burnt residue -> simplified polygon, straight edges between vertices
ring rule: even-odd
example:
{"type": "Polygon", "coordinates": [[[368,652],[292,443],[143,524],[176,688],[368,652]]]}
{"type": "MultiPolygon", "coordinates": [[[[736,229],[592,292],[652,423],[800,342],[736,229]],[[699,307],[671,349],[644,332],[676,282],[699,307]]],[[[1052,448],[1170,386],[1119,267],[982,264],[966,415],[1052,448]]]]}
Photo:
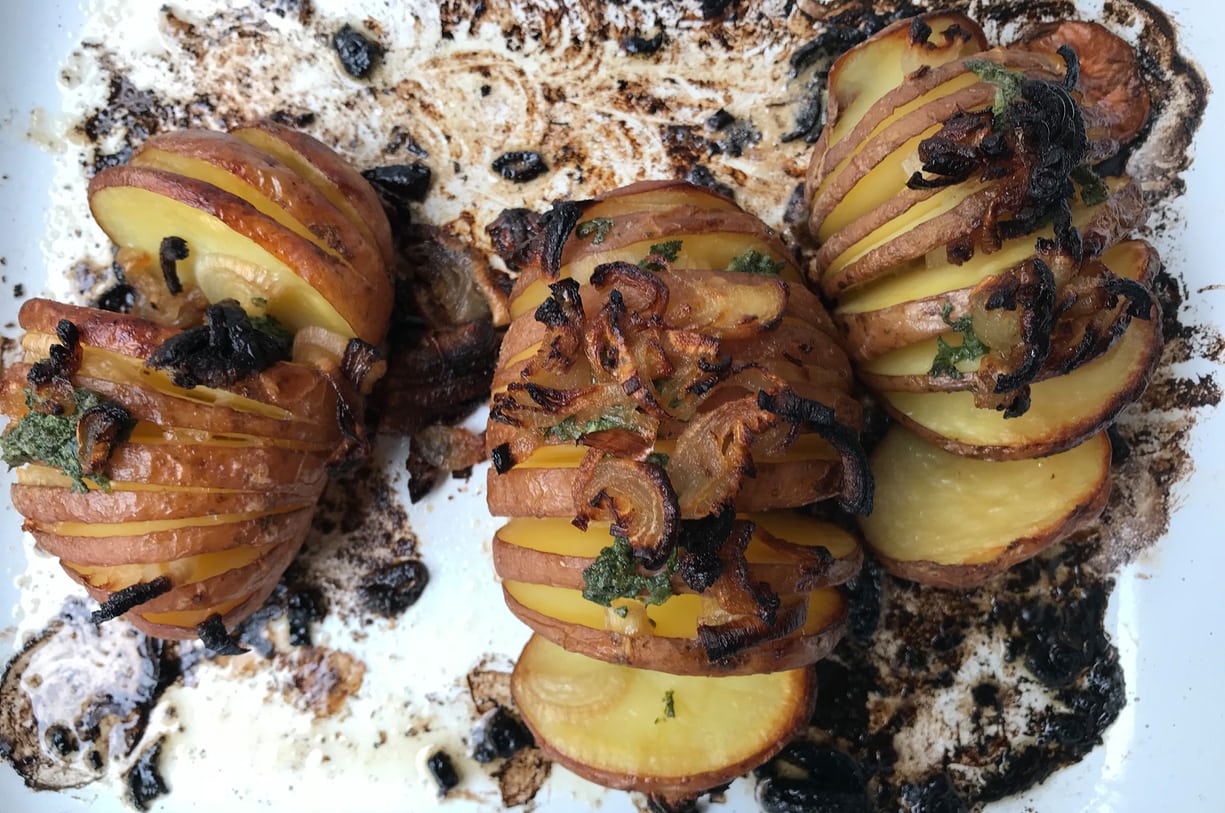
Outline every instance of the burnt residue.
{"type": "Polygon", "coordinates": [[[170,681],[178,674],[175,645],[155,640],[124,624],[94,625],[84,600],[71,599],[57,617],[10,661],[0,682],[0,753],[30,787],[40,789],[62,789],[82,786],[98,779],[112,760],[122,763],[129,759],[145,734],[151,710],[170,681]]]}
{"type": "Polygon", "coordinates": [[[362,607],[371,613],[390,618],[399,616],[418,601],[429,582],[429,570],[421,560],[412,559],[376,568],[364,576],[358,586],[358,595],[362,607]]]}
{"type": "Polygon", "coordinates": [[[159,771],[159,762],[165,739],[161,737],[145,748],[131,768],[126,772],[125,779],[128,800],[138,811],[147,811],[155,799],[168,793],[170,789],[159,771]]]}
{"type": "MultiPolygon", "coordinates": [[[[974,591],[962,593],[920,587],[868,569],[852,596],[853,629],[831,658],[817,665],[818,699],[810,731],[798,746],[802,753],[833,747],[862,771],[872,811],[955,811],[976,809],[986,802],[1023,791],[1066,764],[1076,762],[1096,746],[1125,703],[1124,681],[1117,653],[1104,631],[1106,600],[1112,584],[1109,575],[1094,568],[1099,544],[1084,538],[1045,553],[974,591]],[[963,676],[980,675],[962,687],[963,676]]],[[[817,791],[794,778],[797,772],[767,768],[760,775],[790,777],[784,784],[772,779],[759,793],[764,809],[790,810],[817,791]]]]}
{"type": "Polygon", "coordinates": [[[470,740],[471,754],[474,760],[480,763],[488,763],[498,759],[507,759],[521,749],[534,745],[535,741],[528,729],[515,715],[504,707],[499,705],[483,714],[472,731],[470,740]]]}
{"type": "Polygon", "coordinates": [[[544,157],[537,151],[513,151],[505,153],[494,159],[491,166],[492,170],[504,179],[519,183],[527,182],[535,179],[546,173],[549,169],[544,157]]]}
{"type": "Polygon", "coordinates": [[[790,743],[770,761],[755,771],[758,780],[756,796],[759,805],[765,813],[808,813],[812,811],[829,811],[833,813],[868,813],[869,806],[863,769],[851,755],[840,749],[805,739],[800,739],[790,743]]]}
{"type": "Polygon", "coordinates": [[[438,793],[440,797],[446,796],[448,792],[458,786],[460,779],[453,762],[445,751],[439,750],[429,756],[426,761],[427,769],[438,788],[438,793]]]}

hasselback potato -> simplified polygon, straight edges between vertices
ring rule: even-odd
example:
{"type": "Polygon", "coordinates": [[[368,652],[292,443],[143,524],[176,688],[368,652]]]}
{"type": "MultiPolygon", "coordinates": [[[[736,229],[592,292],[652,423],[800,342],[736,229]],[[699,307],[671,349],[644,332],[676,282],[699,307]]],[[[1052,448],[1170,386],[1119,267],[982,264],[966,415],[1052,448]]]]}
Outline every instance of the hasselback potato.
{"type": "Polygon", "coordinates": [[[11,497],[39,547],[59,558],[66,572],[100,602],[97,621],[122,615],[150,634],[172,638],[199,636],[220,652],[237,651],[228,632],[262,604],[301,545],[329,473],[352,466],[367,444],[360,421],[362,396],[383,369],[375,345],[383,340],[391,308],[390,229],[377,196],[356,171],[319,141],[275,124],[262,122],[230,133],[183,131],[153,136],[125,166],[104,169],[90,181],[90,210],[118,247],[117,259],[134,308],[127,314],[33,299],[21,307],[23,361],[4,370],[3,411],[10,421],[0,441],[5,462],[19,467],[11,497]]]}
{"type": "Polygon", "coordinates": [[[807,666],[829,653],[846,626],[847,602],[838,586],[857,573],[862,555],[853,535],[794,509],[833,496],[852,512],[870,511],[873,485],[858,437],[861,406],[850,394],[851,370],[820,300],[806,289],[790,253],[766,226],[717,193],[678,182],[644,182],[584,202],[556,204],[518,255],[531,257],[510,297],[511,322],[501,351],[486,440],[494,464],[487,483],[491,512],[513,517],[494,539],[494,561],[509,608],[538,635],[523,653],[512,680],[516,701],[546,751],[579,773],[612,786],[681,794],[720,783],[777,750],[803,718],[811,696],[807,666]],[[667,746],[644,749],[657,717],[666,721],[667,746]],[[725,711],[750,699],[756,712],[738,716],[725,711]]]}
{"type": "Polygon", "coordinates": [[[1038,26],[1007,47],[989,48],[980,27],[960,13],[937,13],[895,23],[843,55],[830,70],[828,121],[812,157],[806,183],[807,233],[814,250],[807,277],[828,299],[859,379],[899,424],[874,455],[875,470],[893,473],[923,458],[927,467],[919,480],[891,476],[882,482],[877,512],[862,522],[867,541],[896,574],[948,586],[970,586],[1071,533],[1099,514],[1109,492],[1109,469],[1099,453],[1075,452],[1083,444],[1109,449],[1102,434],[1122,409],[1140,396],[1156,364],[1162,343],[1158,308],[1149,283],[1159,264],[1152,247],[1128,236],[1144,219],[1140,189],[1109,160],[1142,129],[1150,103],[1132,48],[1097,23],[1061,22],[1038,26]],[[957,535],[972,539],[983,524],[992,529],[976,543],[946,546],[940,539],[957,535]],[[992,490],[996,480],[1009,480],[1013,489],[992,490]],[[1093,458],[1094,465],[1076,466],[1069,461],[1093,458]]]}

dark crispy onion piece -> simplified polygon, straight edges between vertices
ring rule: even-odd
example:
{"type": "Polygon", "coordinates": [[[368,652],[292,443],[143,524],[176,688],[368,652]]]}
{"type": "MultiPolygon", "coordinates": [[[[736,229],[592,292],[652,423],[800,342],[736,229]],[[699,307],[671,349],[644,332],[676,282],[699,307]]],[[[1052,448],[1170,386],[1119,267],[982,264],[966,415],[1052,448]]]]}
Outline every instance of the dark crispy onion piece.
{"type": "Polygon", "coordinates": [[[365,410],[365,400],[349,380],[335,371],[326,375],[336,394],[336,418],[341,440],[333,451],[325,465],[330,477],[340,477],[356,471],[370,455],[372,446],[364,416],[365,410]]]}
{"type": "Polygon", "coordinates": [[[698,593],[702,593],[716,581],[722,572],[723,563],[719,555],[720,549],[731,534],[735,516],[734,508],[726,507],[718,513],[699,518],[682,520],[679,541],[678,573],[685,584],[698,593]]]}
{"type": "Polygon", "coordinates": [[[1036,257],[1011,272],[996,278],[998,285],[981,285],[971,296],[972,320],[976,329],[982,328],[980,336],[993,350],[982,361],[976,376],[980,383],[976,403],[981,407],[1004,409],[1006,418],[1023,414],[1022,404],[1029,385],[1036,380],[1050,353],[1052,333],[1056,318],[1057,284],[1050,265],[1036,257]],[[1005,397],[992,400],[992,395],[1005,397]]]}
{"type": "Polygon", "coordinates": [[[436,468],[453,472],[469,468],[484,459],[484,441],[482,436],[463,428],[444,424],[436,424],[422,428],[412,436],[412,453],[420,457],[423,461],[436,468]]]}
{"type": "Polygon", "coordinates": [[[111,593],[105,601],[100,604],[99,609],[91,612],[91,621],[96,624],[111,620],[171,590],[173,586],[168,576],[163,575],[148,582],[141,582],[111,593]]]}
{"type": "Polygon", "coordinates": [[[680,515],[676,494],[662,468],[650,463],[605,456],[601,451],[590,450],[578,470],[573,487],[576,514],[574,525],[585,529],[590,521],[611,521],[610,534],[627,538],[639,563],[645,568],[654,570],[663,566],[676,546],[680,528],[680,515]]]}
{"type": "Polygon", "coordinates": [[[566,201],[555,203],[551,210],[543,215],[540,222],[543,229],[543,242],[540,258],[541,269],[546,279],[556,280],[560,274],[562,252],[566,242],[580,219],[586,204],[566,201]]]}
{"type": "Polygon", "coordinates": [[[842,462],[841,485],[839,504],[845,510],[852,514],[867,515],[872,511],[874,492],[874,480],[867,456],[860,442],[858,433],[836,420],[834,410],[824,404],[798,395],[788,388],[773,394],[763,390],[757,394],[757,403],[760,408],[798,426],[806,428],[831,444],[839,454],[842,462]]]}
{"type": "Polygon", "coordinates": [[[343,376],[354,385],[363,396],[370,394],[375,383],[383,378],[386,373],[388,365],[383,353],[377,348],[357,338],[351,338],[346,346],[340,369],[343,376]]]}
{"type": "Polygon", "coordinates": [[[784,636],[800,627],[806,618],[805,600],[797,596],[790,596],[785,604],[780,597],[767,583],[752,583],[745,552],[755,530],[753,523],[738,520],[733,523],[731,532],[719,550],[721,573],[703,596],[703,611],[698,620],[697,637],[711,662],[723,660],[753,645],[784,636]]]}
{"type": "Polygon", "coordinates": [[[541,215],[527,208],[515,208],[503,211],[486,229],[494,249],[510,270],[520,272],[540,262],[543,245],[543,236],[544,228],[541,215]]]}
{"type": "Polygon", "coordinates": [[[286,350],[275,337],[255,327],[240,305],[235,300],[223,300],[205,308],[206,325],[188,329],[168,339],[150,354],[145,366],[167,372],[177,386],[190,389],[197,386],[226,387],[288,359],[286,350]]]}
{"type": "Polygon", "coordinates": [[[629,262],[614,262],[597,266],[592,273],[590,280],[593,287],[601,293],[607,294],[614,290],[618,291],[627,309],[644,319],[662,316],[669,303],[671,287],[671,274],[667,286],[659,276],[629,262]]]}
{"type": "Polygon", "coordinates": [[[80,367],[82,356],[79,330],[70,320],[61,320],[57,323],[56,334],[61,343],[50,346],[47,358],[34,363],[27,372],[27,383],[33,396],[31,400],[31,409],[46,415],[70,415],[76,412],[76,399],[71,379],[80,367]]]}
{"type": "Polygon", "coordinates": [[[81,413],[76,429],[77,455],[83,475],[87,476],[103,473],[110,458],[116,447],[125,440],[133,424],[131,416],[125,408],[114,402],[107,402],[90,408],[81,413]]]}
{"type": "Polygon", "coordinates": [[[819,545],[800,545],[779,538],[759,527],[757,531],[757,536],[765,546],[786,559],[795,567],[797,573],[796,584],[798,590],[805,591],[814,589],[823,583],[823,579],[836,561],[827,547],[819,545]]]}
{"type": "Polygon", "coordinates": [[[750,396],[731,401],[694,418],[677,439],[675,449],[668,462],[667,471],[678,496],[681,513],[684,518],[697,518],[721,512],[732,503],[744,479],[756,475],[750,450],[754,435],[775,426],[776,420],[767,410],[758,407],[750,396]]]}

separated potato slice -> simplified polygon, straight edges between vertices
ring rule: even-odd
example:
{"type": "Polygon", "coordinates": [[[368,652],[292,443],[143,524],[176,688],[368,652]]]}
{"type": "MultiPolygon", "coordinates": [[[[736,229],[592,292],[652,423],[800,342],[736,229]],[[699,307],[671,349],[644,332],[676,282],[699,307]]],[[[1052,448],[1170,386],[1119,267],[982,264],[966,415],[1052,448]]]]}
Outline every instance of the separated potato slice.
{"type": "Polygon", "coordinates": [[[535,635],[521,653],[510,682],[515,703],[540,746],[550,758],[581,776],[609,787],[663,794],[693,794],[726,782],[766,760],[783,747],[810,715],[815,692],[812,673],[804,669],[741,677],[684,677],[600,662],[567,651],[535,635]]]}
{"type": "Polygon", "coordinates": [[[232,135],[273,156],[317,187],[330,202],[346,215],[350,220],[379,251],[385,266],[391,267],[395,258],[391,229],[378,196],[362,175],[327,145],[307,134],[265,119],[230,131],[232,135]]]}
{"type": "Polygon", "coordinates": [[[1043,458],[1000,461],[982,460],[951,454],[895,425],[871,455],[876,484],[874,513],[859,520],[867,545],[891,573],[938,587],[971,588],[1073,533],[1101,513],[1110,492],[1110,442],[1104,432],[1064,452],[1043,458]]]}
{"type": "Polygon", "coordinates": [[[309,527],[314,503],[300,507],[288,506],[264,512],[222,515],[206,515],[159,521],[148,520],[126,521],[121,516],[108,523],[88,523],[63,521],[47,522],[27,520],[25,526],[40,547],[58,558],[84,566],[107,567],[123,564],[145,567],[167,566],[173,562],[196,557],[283,543],[304,536],[309,527]]]}
{"type": "Polygon", "coordinates": [[[847,600],[837,588],[817,588],[798,597],[806,603],[806,615],[802,626],[789,634],[754,644],[727,657],[712,661],[697,637],[698,619],[703,609],[703,598],[695,594],[676,594],[660,605],[645,605],[635,600],[619,599],[610,608],[585,599],[580,590],[504,579],[502,588],[509,609],[536,633],[572,651],[604,661],[684,675],[740,675],[793,669],[812,664],[829,654],[843,635],[847,616],[847,600]],[[625,618],[619,614],[624,606],[625,618]]]}
{"type": "Polygon", "coordinates": [[[229,133],[188,128],[154,135],[139,148],[129,164],[159,169],[204,181],[245,200],[260,211],[354,268],[381,269],[384,261],[377,247],[313,184],[276,158],[229,133]]]}
{"type": "Polygon", "coordinates": [[[285,491],[290,493],[318,494],[326,482],[326,465],[330,455],[268,446],[241,447],[203,444],[185,445],[126,443],[119,444],[107,463],[107,475],[112,481],[145,483],[172,486],[183,484],[216,489],[285,491]]]}
{"type": "MultiPolygon", "coordinates": [[[[778,593],[795,593],[843,583],[858,574],[863,556],[854,537],[841,528],[793,511],[774,511],[760,514],[744,514],[739,517],[754,522],[757,527],[745,553],[750,569],[749,581],[766,582],[778,593]]],[[[586,584],[583,571],[595,562],[602,549],[612,544],[608,522],[591,522],[585,531],[579,530],[566,517],[512,519],[495,534],[492,551],[495,570],[499,578],[582,590],[586,584]]],[[[674,593],[694,592],[678,575],[672,581],[674,593]]]]}
{"type": "Polygon", "coordinates": [[[211,303],[232,297],[248,308],[266,303],[266,312],[294,332],[314,324],[348,337],[357,337],[376,345],[385,335],[392,303],[392,283],[384,268],[353,268],[263,213],[242,198],[197,179],[145,167],[120,165],[99,172],[89,183],[90,207],[96,221],[117,245],[146,257],[146,263],[158,268],[163,239],[176,236],[186,243],[188,255],[174,264],[177,275],[185,291],[198,287],[211,303]]]}
{"type": "Polygon", "coordinates": [[[707,187],[698,187],[685,181],[675,180],[645,180],[612,190],[601,195],[584,209],[581,221],[589,221],[598,218],[613,218],[623,215],[654,211],[665,211],[680,206],[691,206],[710,211],[739,212],[740,208],[733,200],[707,187]]]}

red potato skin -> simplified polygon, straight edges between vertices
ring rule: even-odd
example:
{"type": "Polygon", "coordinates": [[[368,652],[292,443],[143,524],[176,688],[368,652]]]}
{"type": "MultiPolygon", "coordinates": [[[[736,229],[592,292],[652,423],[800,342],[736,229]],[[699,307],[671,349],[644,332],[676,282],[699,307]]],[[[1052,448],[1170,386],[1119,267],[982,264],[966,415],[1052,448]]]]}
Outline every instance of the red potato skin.
{"type": "MultiPolygon", "coordinates": [[[[391,267],[396,256],[390,225],[377,194],[363,176],[349,163],[323,142],[306,133],[290,128],[267,119],[263,119],[230,131],[236,137],[246,140],[254,133],[281,145],[302,162],[310,164],[330,181],[348,203],[356,216],[355,226],[368,231],[386,266],[391,267]]],[[[292,165],[283,155],[277,155],[287,164],[292,165]]]]}
{"type": "Polygon", "coordinates": [[[296,538],[303,538],[309,529],[314,507],[312,503],[296,510],[223,524],[198,526],[143,534],[106,537],[83,537],[62,535],[36,521],[27,520],[23,528],[32,534],[39,548],[60,559],[82,565],[99,566],[169,562],[192,556],[223,551],[231,548],[283,544],[296,538]]]}
{"type": "Polygon", "coordinates": [[[110,188],[136,188],[184,204],[218,220],[228,228],[253,241],[292,269],[331,304],[359,338],[377,346],[385,335],[394,298],[391,278],[380,265],[377,269],[354,268],[259,211],[248,202],[207,183],[172,173],[138,166],[124,165],[105,169],[91,179],[88,191],[95,218],[105,228],[106,218],[101,216],[101,196],[110,188]]]}
{"type": "Polygon", "coordinates": [[[80,493],[56,486],[25,485],[17,483],[11,487],[10,494],[14,506],[27,520],[37,523],[73,522],[88,523],[104,523],[167,520],[214,515],[269,513],[287,508],[308,506],[311,500],[286,492],[234,492],[202,493],[170,490],[156,491],[91,490],[86,493],[80,493]]]}
{"type": "Polygon", "coordinates": [[[379,249],[363,236],[358,228],[312,184],[273,156],[226,132],[196,129],[187,129],[156,134],[146,141],[133,157],[132,164],[141,165],[156,164],[158,153],[164,152],[206,162],[244,181],[283,209],[318,239],[338,254],[353,268],[383,268],[384,261],[379,249]]]}
{"type": "Polygon", "coordinates": [[[712,662],[697,639],[631,636],[564,622],[527,608],[503,590],[508,609],[536,633],[564,648],[599,660],[680,675],[746,675],[790,670],[808,666],[827,656],[844,635],[848,614],[846,602],[816,634],[804,635],[798,630],[780,638],[758,643],[725,659],[712,662]]]}

